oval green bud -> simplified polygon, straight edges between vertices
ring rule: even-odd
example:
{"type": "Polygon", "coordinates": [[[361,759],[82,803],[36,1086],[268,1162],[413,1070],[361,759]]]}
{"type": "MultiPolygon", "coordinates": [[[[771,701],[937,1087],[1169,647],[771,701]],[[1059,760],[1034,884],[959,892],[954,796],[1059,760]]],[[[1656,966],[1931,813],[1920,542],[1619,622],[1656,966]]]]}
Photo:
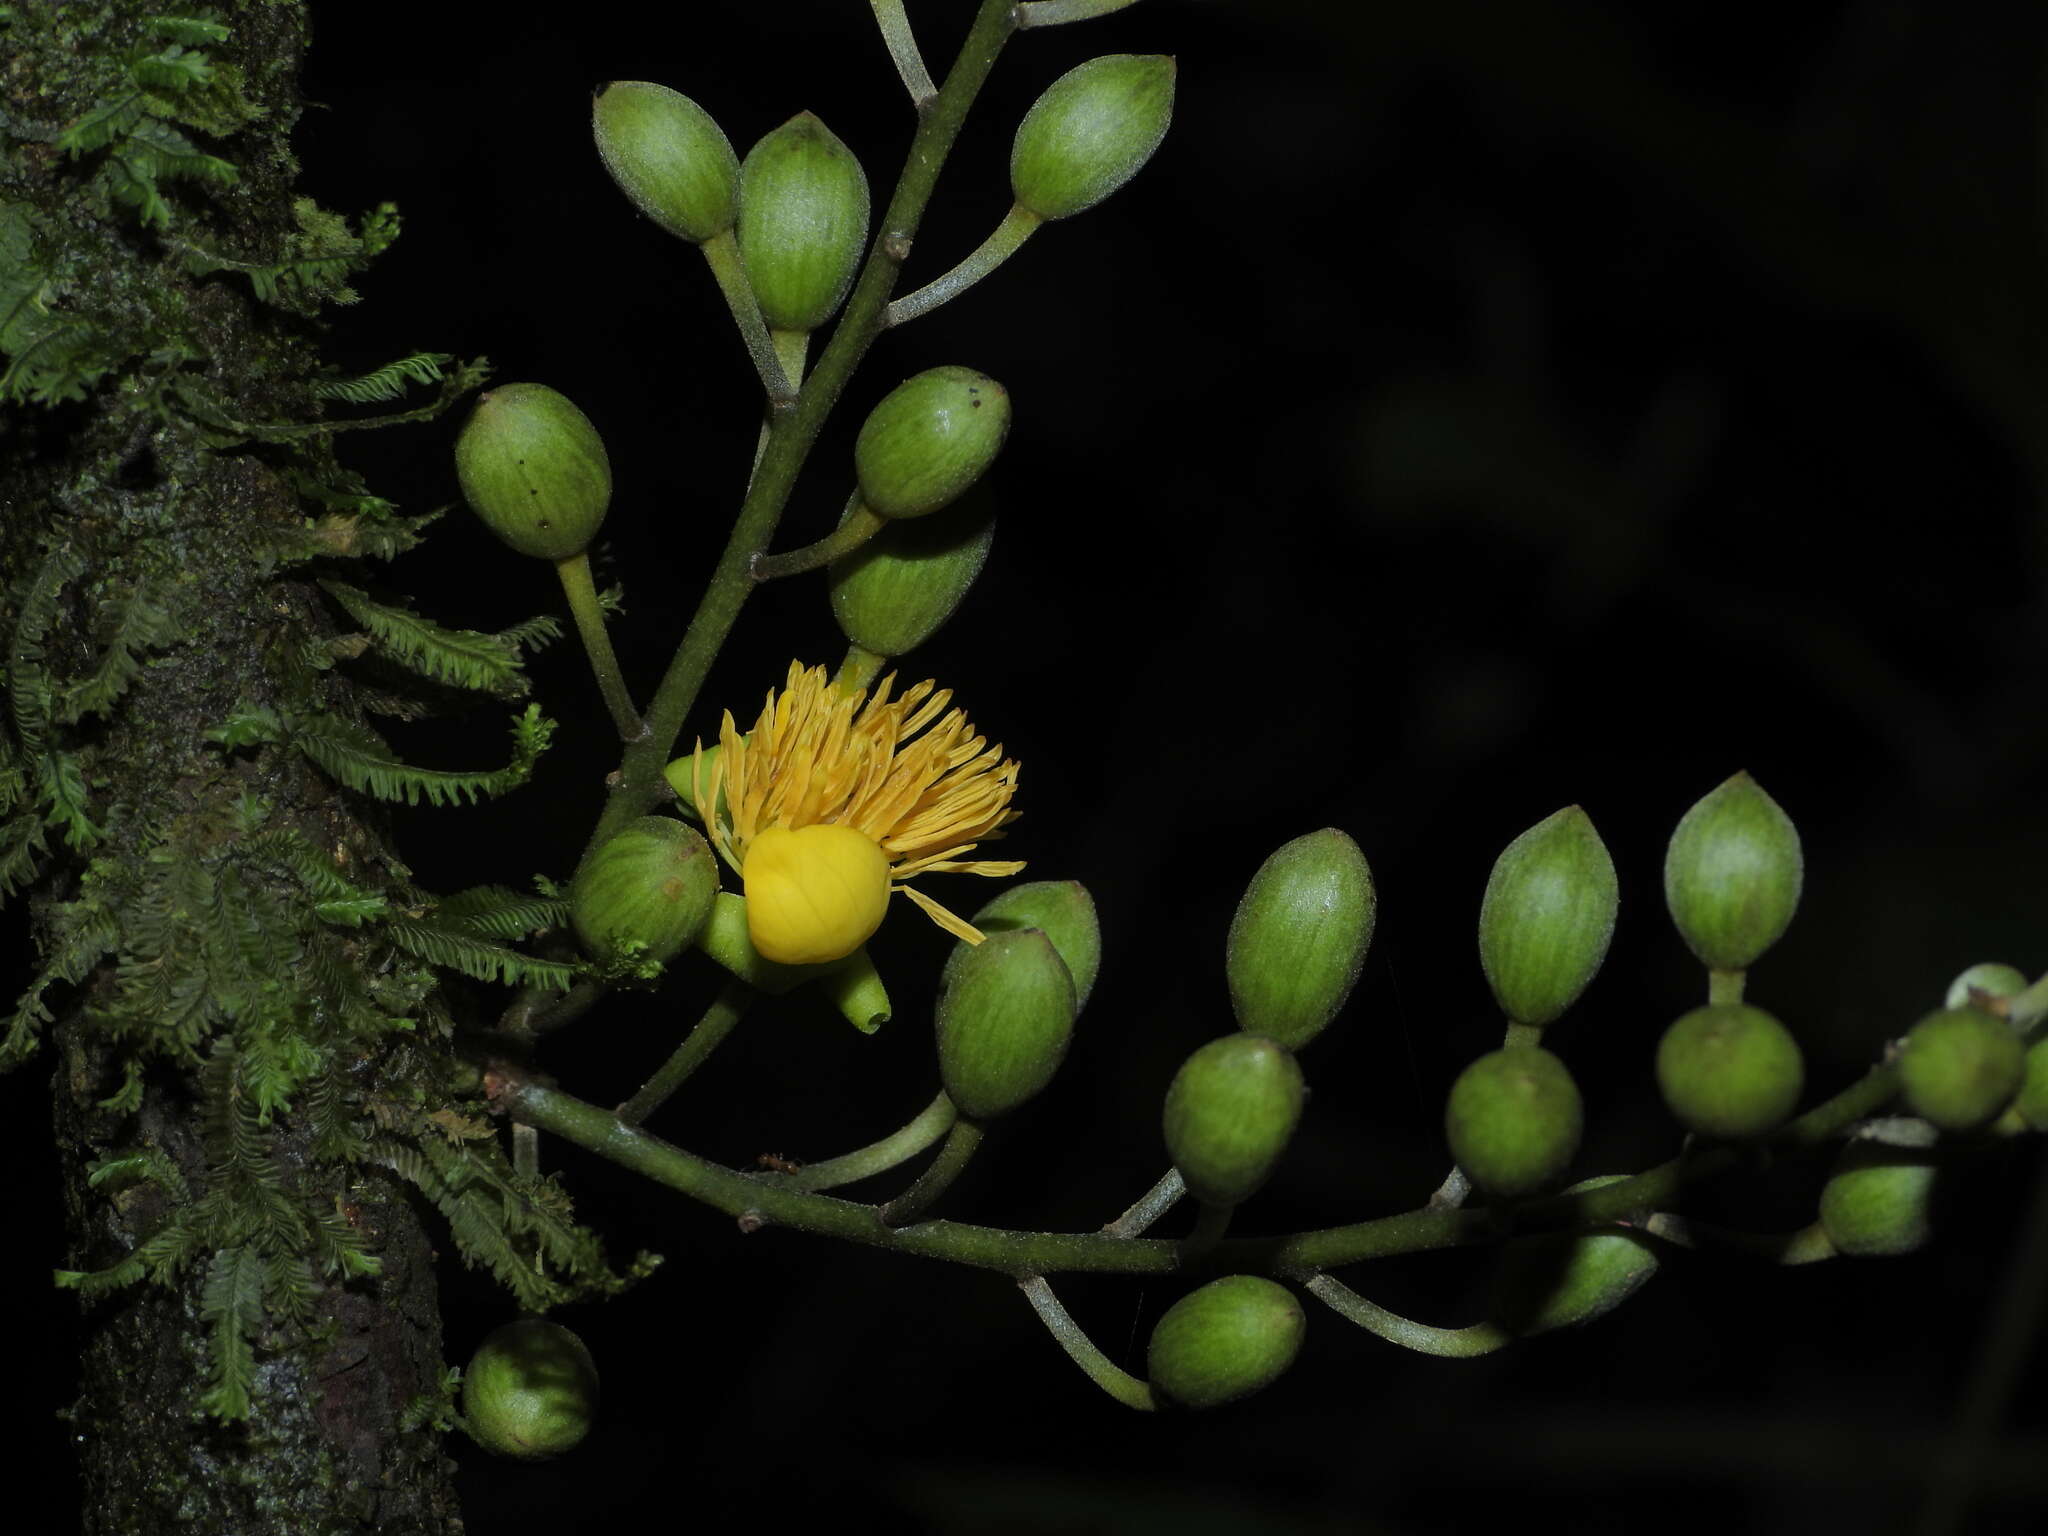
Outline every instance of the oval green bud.
{"type": "Polygon", "coordinates": [[[2048,1131],[2048,1037],[2035,1042],[2027,1048],[2023,1064],[2022,1084],[2013,1106],[2028,1128],[2035,1131],[2048,1131]]]}
{"type": "Polygon", "coordinates": [[[1994,1000],[2009,997],[2027,989],[2027,977],[2015,967],[2001,963],[1987,962],[1972,965],[1959,974],[1951,983],[1945,995],[1945,1008],[1981,1007],[1981,1000],[1994,1000]]]}
{"type": "Polygon", "coordinates": [[[1926,1016],[1908,1033],[1897,1062],[1903,1097],[1910,1110],[1946,1132],[1968,1132],[1988,1125],[2015,1097],[2023,1081],[2025,1047],[2006,1022],[1980,1011],[1968,1008],[1939,1010],[1926,1016]]]}
{"type": "Polygon", "coordinates": [[[1679,821],[1668,847],[1664,873],[1667,904],[1682,937],[1702,963],[1716,970],[1745,970],[1783,935],[1797,907],[1803,882],[1803,856],[1797,831],[1789,817],[1746,773],[1737,773],[1691,807],[1679,821]]]}
{"type": "Polygon", "coordinates": [[[1074,982],[1052,941],[1034,928],[994,934],[949,965],[936,1010],[936,1032],[941,1082],[962,1116],[979,1121],[995,1118],[1031,1099],[1050,1082],[1070,1044],[1076,1009],[1074,982]]]}
{"type": "Polygon", "coordinates": [[[1020,123],[1013,145],[1010,171],[1016,203],[1047,220],[1070,217],[1102,201],[1136,174],[1156,151],[1170,124],[1177,66],[1170,56],[1108,55],[1085,62],[1061,77],[1039,97],[1020,123]]]}
{"type": "Polygon", "coordinates": [[[866,240],[870,205],[868,185],[860,164],[846,145],[813,115],[805,111],[757,141],[739,168],[738,238],[743,264],[766,323],[773,329],[808,332],[823,324],[838,308],[849,289],[866,240]]]}
{"type": "Polygon", "coordinates": [[[1583,1126],[1582,1102],[1575,1084],[1560,1058],[1536,1045],[1512,1045],[1489,1053],[1472,1062],[1454,1082],[1446,1104],[1445,1127],[1454,1160],[1477,1187],[1499,1198],[1517,1198],[1537,1190],[1562,1175],[1577,1149],[1583,1126]]]}
{"type": "Polygon", "coordinates": [[[1261,864],[1237,906],[1226,942],[1226,971],[1234,1014],[1242,1030],[1275,1040],[1298,1051],[1323,1030],[1349,997],[1369,948],[1376,923],[1376,890],[1368,864],[1352,838],[1336,828],[1325,828],[1286,842],[1261,864]]]}
{"type": "Polygon", "coordinates": [[[525,1318],[497,1329],[487,1337],[465,1368],[462,1385],[462,1409],[466,1430],[477,1443],[497,1455],[524,1460],[543,1460],[570,1450],[586,1437],[598,1407],[598,1376],[590,1353],[576,1333],[542,1318],[525,1318]]]}
{"type": "Polygon", "coordinates": [[[862,500],[875,514],[890,518],[916,518],[937,511],[953,501],[983,474],[1003,446],[1011,421],[1010,398],[1002,385],[973,369],[951,365],[926,370],[901,383],[880,401],[862,425],[853,451],[862,500]]]}
{"type": "Polygon", "coordinates": [[[1757,1138],[1776,1128],[1791,1114],[1803,1087],[1803,1059],[1798,1045],[1783,1024],[1765,1011],[1743,1004],[1716,1004],[1695,1009],[1675,1021],[1664,1034],[1656,1054],[1656,1075],[1666,1103],[1680,1122],[1700,1134],[1731,1139],[1757,1138]]]}
{"type": "Polygon", "coordinates": [[[656,970],[696,939],[707,919],[719,884],[716,858],[701,834],[670,816],[647,816],[634,821],[595,851],[577,871],[569,892],[572,923],[587,951],[599,960],[614,963],[642,962],[656,970]]]}
{"type": "MultiPolygon", "coordinates": [[[[1077,1015],[1086,1005],[1100,967],[1101,939],[1095,904],[1089,892],[1079,881],[1032,881],[1012,886],[983,905],[972,917],[971,924],[987,936],[1029,928],[1043,932],[1067,967],[1074,984],[1077,1015]]],[[[976,947],[962,942],[956,943],[946,965],[947,977],[976,947]]]]}
{"type": "Polygon", "coordinates": [[[606,84],[593,101],[593,129],[596,145],[608,172],[639,210],[669,233],[698,244],[733,227],[737,214],[739,162],[729,140],[710,115],[689,98],[665,86],[638,80],[606,84]]]}
{"type": "MultiPolygon", "coordinates": [[[[1516,1240],[1504,1246],[1493,1279],[1492,1309],[1495,1320],[1514,1334],[1529,1335],[1586,1323],[1606,1314],[1633,1295],[1656,1271],[1661,1260],[1657,1242],[1640,1232],[1616,1224],[1584,1233],[1553,1233],[1516,1240]]],[[[1585,1180],[1565,1192],[1575,1193],[1620,1181],[1618,1175],[1585,1180]]]]}
{"type": "Polygon", "coordinates": [[[1307,1096],[1301,1071],[1290,1051],[1271,1039],[1240,1033],[1212,1041],[1192,1053],[1175,1076],[1166,1095],[1163,1122],[1167,1152],[1190,1192],[1207,1204],[1229,1206],[1243,1202],[1267,1181],[1292,1138],[1307,1096]]]}
{"type": "Polygon", "coordinates": [[[925,643],[950,619],[985,564],[996,526],[992,498],[970,497],[977,505],[960,504],[942,516],[892,523],[847,556],[831,563],[827,576],[832,612],[844,635],[853,644],[883,657],[900,656],[925,643]]]}
{"type": "Polygon", "coordinates": [[[1147,1368],[1152,1387],[1171,1402],[1187,1408],[1210,1408],[1250,1395],[1280,1378],[1298,1355],[1305,1332],[1305,1315],[1296,1297],[1282,1285],[1260,1276],[1234,1275],[1212,1281],[1179,1300],[1160,1319],[1149,1340],[1147,1368]]]}
{"type": "Polygon", "coordinates": [[[583,552],[602,526],[611,493],[611,472],[603,442],[585,414],[557,391],[536,383],[514,383],[485,391],[457,439],[455,453],[458,476],[465,498],[493,533],[519,553],[558,562],[583,552]]]}
{"type": "Polygon", "coordinates": [[[1820,1223],[1837,1252],[1851,1256],[1890,1256],[1912,1252],[1925,1245],[1931,1235],[1939,1168],[1934,1151],[1894,1146],[1861,1139],[1846,1145],[1822,1191],[1819,1204],[1820,1223]]]}
{"type": "Polygon", "coordinates": [[[1579,997],[1605,960],[1619,901],[1613,860],[1586,813],[1576,805],[1560,810],[1517,837],[1498,858],[1488,880],[1478,925],[1481,963],[1500,1008],[1515,1023],[1539,1027],[1554,1021],[1579,997]]]}

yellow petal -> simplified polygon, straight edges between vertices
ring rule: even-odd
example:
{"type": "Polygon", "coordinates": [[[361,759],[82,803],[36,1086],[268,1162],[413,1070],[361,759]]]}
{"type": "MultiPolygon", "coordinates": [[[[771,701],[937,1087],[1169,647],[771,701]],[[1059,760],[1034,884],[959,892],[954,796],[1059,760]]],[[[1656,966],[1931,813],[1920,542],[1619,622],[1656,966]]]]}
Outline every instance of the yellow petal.
{"type": "Polygon", "coordinates": [[[747,846],[742,873],[750,937],[759,954],[784,964],[814,964],[842,958],[864,943],[877,929],[886,910],[890,886],[889,861],[874,841],[848,826],[819,824],[797,828],[769,827],[758,832],[747,846]]]}

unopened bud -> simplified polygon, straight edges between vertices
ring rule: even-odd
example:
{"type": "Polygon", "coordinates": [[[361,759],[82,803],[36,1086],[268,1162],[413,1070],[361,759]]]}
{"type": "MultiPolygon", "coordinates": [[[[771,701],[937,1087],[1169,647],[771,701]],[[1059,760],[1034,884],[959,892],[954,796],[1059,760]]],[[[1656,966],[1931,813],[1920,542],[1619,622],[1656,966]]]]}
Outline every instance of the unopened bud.
{"type": "Polygon", "coordinates": [[[1228,1206],[1241,1203],[1267,1181],[1291,1139],[1306,1101],[1302,1072],[1291,1053],[1271,1039],[1239,1033],[1223,1037],[1196,1050],[1179,1069],[1167,1092],[1163,1121],[1167,1150],[1190,1192],[1206,1204],[1228,1206]]]}
{"type": "Polygon", "coordinates": [[[852,151],[815,116],[805,111],[757,141],[741,165],[737,232],[744,268],[768,327],[806,333],[822,325],[838,308],[849,289],[866,240],[870,205],[867,179],[852,151]]]}
{"type": "Polygon", "coordinates": [[[1147,1370],[1153,1388],[1169,1401],[1187,1408],[1213,1408],[1249,1395],[1275,1382],[1296,1359],[1305,1333],[1305,1316],[1298,1300],[1286,1287],[1260,1276],[1236,1275],[1214,1280],[1181,1299],[1158,1320],[1148,1346],[1147,1370]]]}
{"type": "Polygon", "coordinates": [[[969,368],[951,365],[925,370],[895,387],[868,415],[857,437],[853,455],[863,503],[877,515],[892,518],[918,518],[947,506],[983,474],[1001,449],[1011,424],[1009,393],[994,380],[969,368]]]}
{"type": "Polygon", "coordinates": [[[1561,1059],[1537,1046],[1517,1044],[1480,1056],[1454,1082],[1446,1104],[1445,1129],[1454,1160],[1476,1186],[1490,1194],[1511,1200],[1531,1193],[1561,1176],[1576,1152],[1584,1123],[1580,1094],[1561,1059]]]}
{"type": "Polygon", "coordinates": [[[1679,1121],[1697,1133],[1730,1139],[1757,1138],[1776,1128],[1791,1114],[1803,1086],[1803,1059],[1798,1045],[1783,1024],[1765,1011],[1743,1004],[1716,1004],[1693,1010],[1673,1023],[1662,1038],[1656,1056],[1656,1076],[1667,1104],[1679,1121]]]}
{"type": "Polygon", "coordinates": [[[1677,825],[1666,853],[1665,884],[1668,907],[1683,938],[1702,963],[1715,970],[1744,971],[1783,935],[1798,905],[1803,879],[1803,857],[1797,831],[1787,814],[1745,773],[1737,773],[1691,807],[1677,825]]]}
{"type": "Polygon", "coordinates": [[[1046,220],[1066,218],[1096,205],[1133,177],[1159,147],[1171,120],[1176,70],[1172,57],[1146,55],[1108,55],[1091,60],[1066,73],[1040,96],[1019,125],[1010,159],[1013,194],[1017,203],[1046,220]]]}
{"type": "Polygon", "coordinates": [[[640,960],[657,969],[695,940],[708,917],[718,882],[717,860],[702,836],[673,817],[649,816],[634,821],[594,852],[576,873],[569,895],[573,926],[586,949],[600,960],[640,960]]]}
{"type": "MultiPolygon", "coordinates": [[[[982,906],[973,916],[971,925],[987,936],[1029,928],[1043,932],[1067,967],[1074,986],[1077,1014],[1084,1008],[1100,968],[1101,938],[1093,897],[1079,881],[1029,881],[1010,887],[982,906]]],[[[956,944],[945,967],[948,977],[976,948],[962,940],[956,944]]]]}
{"type": "Polygon", "coordinates": [[[604,444],[588,418],[562,394],[539,383],[513,383],[485,391],[458,438],[455,453],[458,475],[466,500],[495,535],[522,554],[561,562],[584,551],[595,537],[605,517],[613,484],[604,444]]]}
{"type": "Polygon", "coordinates": [[[2024,1072],[2025,1046],[2006,1022],[1972,1008],[1939,1010],[1926,1016],[1908,1033],[1897,1062],[1903,1096],[1911,1111],[1943,1130],[1961,1133],[1979,1129],[1998,1116],[2020,1090],[2024,1072]]]}
{"type": "Polygon", "coordinates": [[[1241,1028],[1298,1051],[1323,1030],[1349,997],[1369,948],[1376,922],[1376,891],[1368,864],[1352,838],[1336,828],[1325,828],[1286,842],[1262,863],[1239,902],[1226,940],[1226,971],[1234,1014],[1241,1028]]]}
{"type": "Polygon", "coordinates": [[[628,80],[607,85],[593,100],[593,129],[597,148],[609,173],[640,211],[670,233],[697,244],[731,229],[736,219],[739,165],[733,148],[712,117],[689,98],[663,85],[628,80]]]}
{"type": "Polygon", "coordinates": [[[1609,946],[1619,899],[1613,860],[1584,810],[1570,805],[1515,838],[1497,860],[1487,884],[1478,924],[1481,963],[1500,1008],[1515,1023],[1539,1027],[1554,1021],[1578,998],[1600,967],[1609,946]]]}
{"type": "MultiPolygon", "coordinates": [[[[1512,1333],[1529,1335],[1590,1322],[1625,1302],[1655,1273],[1661,1261],[1657,1242],[1641,1233],[1618,1225],[1580,1233],[1551,1233],[1513,1241],[1503,1248],[1494,1275],[1492,1308],[1495,1319],[1512,1333]]],[[[1611,1175],[1583,1181],[1564,1192],[1572,1194],[1617,1182],[1622,1176],[1611,1175]]]]}
{"type": "Polygon", "coordinates": [[[950,964],[936,1010],[937,1047],[942,1084],[961,1114],[974,1121],[993,1119],[1028,1101],[1049,1083],[1070,1045],[1076,1008],[1074,981],[1049,938],[1033,928],[991,935],[950,964]]]}
{"type": "Polygon", "coordinates": [[[465,1427],[477,1443],[497,1455],[523,1460],[544,1460],[568,1451],[584,1439],[594,1419],[598,1400],[598,1374],[588,1349],[572,1331],[541,1318],[527,1318],[500,1327],[486,1338],[463,1372],[462,1405],[465,1427]]]}
{"type": "Polygon", "coordinates": [[[996,527],[992,500],[973,496],[943,516],[894,522],[828,568],[828,585],[833,614],[848,641],[879,656],[898,657],[925,643],[950,619],[985,564],[996,527]]]}
{"type": "Polygon", "coordinates": [[[1934,1202],[1939,1173],[1937,1155],[1932,1149],[1897,1147],[1866,1139],[1847,1144],[1822,1190],[1819,1205],[1820,1224],[1837,1252],[1851,1256],[1890,1256],[1913,1252],[1925,1245],[1932,1233],[1934,1202]]]}

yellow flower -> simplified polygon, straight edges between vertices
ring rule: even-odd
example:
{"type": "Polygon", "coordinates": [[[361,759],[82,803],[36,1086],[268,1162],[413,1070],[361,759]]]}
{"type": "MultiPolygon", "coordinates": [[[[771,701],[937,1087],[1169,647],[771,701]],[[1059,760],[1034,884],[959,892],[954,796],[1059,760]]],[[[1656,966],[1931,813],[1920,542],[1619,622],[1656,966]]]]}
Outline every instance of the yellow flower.
{"type": "Polygon", "coordinates": [[[900,890],[948,932],[976,944],[983,936],[972,926],[906,882],[922,874],[948,871],[1005,877],[1023,869],[1023,862],[961,859],[1020,814],[1008,808],[1019,766],[976,734],[962,711],[947,708],[953,695],[926,680],[891,700],[894,673],[882,679],[870,697],[862,690],[843,691],[829,681],[825,669],[792,663],[782,692],[771,692],[753,729],[742,736],[730,712],[724,713],[716,752],[698,746],[691,762],[691,795],[720,854],[742,878],[752,943],[765,958],[791,964],[823,963],[853,952],[879,927],[892,891],[900,890]]]}

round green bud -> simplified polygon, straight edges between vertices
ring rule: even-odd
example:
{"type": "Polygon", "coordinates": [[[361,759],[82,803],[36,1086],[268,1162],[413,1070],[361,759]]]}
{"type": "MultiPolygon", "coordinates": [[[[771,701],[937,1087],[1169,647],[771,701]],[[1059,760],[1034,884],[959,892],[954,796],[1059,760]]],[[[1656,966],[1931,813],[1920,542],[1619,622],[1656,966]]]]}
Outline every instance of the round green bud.
{"type": "Polygon", "coordinates": [[[1847,1143],[1823,1189],[1819,1205],[1820,1223],[1837,1252],[1851,1256],[1890,1256],[1913,1252],[1926,1244],[1932,1232],[1934,1199],[1940,1168],[1931,1150],[1892,1146],[1867,1139],[1847,1143]]]}
{"type": "Polygon", "coordinates": [[[962,1115],[977,1121],[993,1119],[1028,1101],[1050,1082],[1070,1044],[1076,1011],[1075,983],[1052,941],[1037,929],[1020,929],[990,935],[948,966],[936,1010],[936,1036],[942,1085],[962,1115]]]}
{"type": "MultiPolygon", "coordinates": [[[[1661,1258],[1656,1242],[1638,1231],[1616,1225],[1580,1233],[1553,1233],[1516,1240],[1503,1247],[1493,1278],[1492,1312],[1495,1320],[1514,1334],[1529,1335],[1590,1322],[1625,1302],[1656,1272],[1661,1258]]],[[[1571,1187],[1569,1194],[1618,1182],[1619,1175],[1589,1179],[1571,1187]]]]}
{"type": "Polygon", "coordinates": [[[1226,943],[1226,972],[1234,1015],[1244,1032],[1267,1037],[1299,1051],[1325,1028],[1351,994],[1369,948],[1376,922],[1376,889],[1366,860],[1351,837],[1333,827],[1292,839],[1267,858],[1251,880],[1234,913],[1226,943]]]}
{"type": "Polygon", "coordinates": [[[2016,968],[2002,963],[1987,962],[1972,965],[1959,974],[1951,983],[1945,995],[1945,1008],[1981,1007],[1981,1000],[1994,1000],[2013,996],[2025,990],[2029,984],[2025,975],[2016,968]]]}
{"type": "Polygon", "coordinates": [[[1477,1188],[1500,1198],[1516,1198],[1533,1192],[1561,1176],[1577,1149],[1584,1122],[1579,1092],[1563,1062],[1540,1046],[1512,1045],[1489,1053],[1472,1062],[1454,1082],[1446,1104],[1445,1127],[1453,1158],[1477,1188]]]}
{"type": "Polygon", "coordinates": [[[2048,1131],[2048,1037],[2035,1042],[2027,1048],[2023,1063],[2022,1083],[2014,1107],[2028,1128],[2035,1131],[2048,1131]]]}
{"type": "Polygon", "coordinates": [[[925,643],[950,619],[985,564],[995,529],[993,501],[975,496],[980,505],[958,505],[943,516],[894,522],[828,568],[827,579],[833,614],[847,640],[881,657],[900,656],[925,643]]]}
{"type": "Polygon", "coordinates": [[[1128,181],[1153,155],[1167,131],[1172,113],[1176,68],[1172,57],[1149,55],[1108,55],[1085,62],[1061,77],[1039,97],[1020,123],[1012,149],[1011,178],[1015,202],[1046,220],[1066,218],[1096,205],[1128,181]]]}
{"type": "Polygon", "coordinates": [[[524,1460],[544,1460],[572,1449],[586,1437],[597,1410],[598,1378],[592,1357],[583,1342],[570,1330],[541,1318],[527,1318],[502,1326],[487,1337],[465,1368],[462,1384],[462,1412],[468,1434],[480,1445],[497,1455],[524,1460]]]}
{"type": "Polygon", "coordinates": [[[808,332],[822,325],[838,308],[849,289],[866,240],[870,205],[868,185],[860,164],[846,145],[813,115],[805,111],[757,141],[739,168],[738,238],[743,265],[767,325],[773,329],[808,332]]]}
{"type": "Polygon", "coordinates": [[[1305,1316],[1297,1299],[1286,1287],[1263,1277],[1237,1274],[1212,1281],[1179,1300],[1160,1319],[1149,1340],[1147,1368],[1152,1387],[1169,1401],[1187,1408],[1212,1408],[1245,1397],[1271,1384],[1287,1370],[1299,1352],[1305,1331],[1305,1316]]]}
{"type": "Polygon", "coordinates": [[[716,857],[700,833],[669,816],[647,816],[634,821],[593,853],[576,872],[569,894],[572,923],[586,950],[601,961],[642,961],[657,969],[697,938],[709,915],[719,883],[716,857]]]}
{"type": "Polygon", "coordinates": [[[1967,1132],[1986,1126],[2015,1098],[2023,1078],[2026,1049],[2007,1023],[1979,1010],[1966,1008],[1940,1010],[1926,1016],[1908,1033],[1897,1062],[1904,1101],[1913,1112],[1946,1132],[1967,1132]]]}
{"type": "Polygon", "coordinates": [[[1192,1053],[1172,1080],[1165,1101],[1163,1127],[1169,1156],[1182,1175],[1188,1191],[1207,1204],[1227,1206],[1241,1203],[1266,1182],[1292,1138],[1307,1096],[1300,1067],[1288,1049],[1268,1038],[1239,1033],[1210,1042],[1192,1053]]]}
{"type": "Polygon", "coordinates": [[[458,437],[455,450],[458,478],[468,503],[503,542],[523,554],[560,562],[583,552],[595,537],[607,512],[612,485],[609,463],[602,440],[586,416],[563,395],[539,383],[513,383],[485,391],[458,437]]]}
{"type": "Polygon", "coordinates": [[[1803,880],[1803,858],[1798,834],[1788,815],[1745,773],[1737,773],[1691,807],[1679,821],[1668,847],[1664,873],[1667,904],[1682,937],[1702,963],[1715,970],[1745,970],[1783,935],[1797,907],[1803,880]]]}
{"type": "Polygon", "coordinates": [[[641,81],[611,82],[597,94],[592,107],[595,143],[609,173],[638,209],[669,233],[698,244],[731,228],[736,220],[739,164],[731,144],[711,116],[689,98],[664,86],[641,81]]]}
{"type": "Polygon", "coordinates": [[[1500,1008],[1515,1023],[1540,1027],[1555,1020],[1578,998],[1600,967],[1609,946],[1618,904],[1617,878],[1611,856],[1584,811],[1576,805],[1560,810],[1520,835],[1502,852],[1489,877],[1478,924],[1481,963],[1500,1008]]]}
{"type": "Polygon", "coordinates": [[[1673,1022],[1662,1038],[1656,1056],[1656,1075],[1665,1101],[1679,1121],[1696,1133],[1730,1139],[1757,1138],[1776,1128],[1792,1113],[1803,1087],[1803,1060],[1799,1047],[1785,1026],[1765,1011],[1743,1004],[1716,1004],[1695,1009],[1673,1022]]]}
{"type": "MultiPolygon", "coordinates": [[[[971,919],[972,926],[989,936],[1024,929],[1037,929],[1045,935],[1064,962],[1073,981],[1077,1016],[1088,1000],[1101,964],[1101,938],[1095,905],[1089,892],[1079,881],[1032,881],[1010,887],[982,906],[971,919]]],[[[948,977],[976,948],[962,941],[955,945],[945,968],[948,977]]]]}
{"type": "Polygon", "coordinates": [[[1002,447],[1011,421],[1009,394],[999,383],[969,368],[948,365],[927,370],[899,384],[870,412],[857,437],[853,455],[863,503],[878,516],[915,519],[947,506],[985,472],[1002,447]]]}

